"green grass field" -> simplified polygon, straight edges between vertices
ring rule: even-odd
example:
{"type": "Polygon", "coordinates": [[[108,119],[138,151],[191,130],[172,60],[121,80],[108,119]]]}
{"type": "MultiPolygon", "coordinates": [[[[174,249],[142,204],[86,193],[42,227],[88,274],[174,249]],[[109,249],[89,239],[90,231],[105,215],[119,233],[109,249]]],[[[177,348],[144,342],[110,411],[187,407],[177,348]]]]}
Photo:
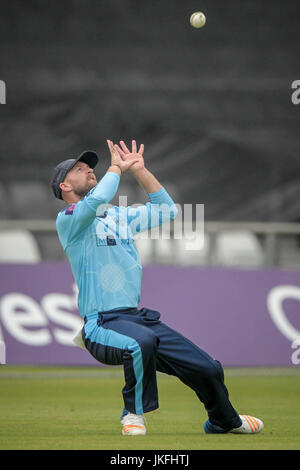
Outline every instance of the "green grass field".
{"type": "Polygon", "coordinates": [[[300,368],[276,369],[225,369],[225,379],[233,405],[240,413],[249,414],[259,417],[264,421],[265,427],[262,433],[255,435],[206,435],[203,430],[203,423],[207,418],[204,408],[194,393],[175,378],[158,373],[160,409],[146,415],[148,424],[146,436],[121,436],[120,416],[123,406],[121,391],[123,384],[123,371],[119,368],[83,368],[19,367],[6,365],[0,367],[0,450],[119,450],[196,450],[285,450],[300,449],[300,368]]]}

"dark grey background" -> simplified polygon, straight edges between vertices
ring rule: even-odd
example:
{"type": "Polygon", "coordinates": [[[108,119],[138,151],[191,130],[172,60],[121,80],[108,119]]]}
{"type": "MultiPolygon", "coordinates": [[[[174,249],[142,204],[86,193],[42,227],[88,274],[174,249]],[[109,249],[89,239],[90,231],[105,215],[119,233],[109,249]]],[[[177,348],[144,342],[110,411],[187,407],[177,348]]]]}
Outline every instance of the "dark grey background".
{"type": "MultiPolygon", "coordinates": [[[[105,139],[129,141],[133,138],[145,145],[145,160],[149,169],[157,176],[179,203],[204,203],[206,220],[249,221],[300,221],[300,169],[299,136],[300,106],[293,105],[291,99],[293,81],[300,78],[299,46],[300,42],[300,0],[274,0],[151,0],[64,0],[58,1],[34,0],[1,2],[0,23],[0,78],[7,83],[7,105],[0,105],[0,112],[1,218],[55,218],[56,212],[63,205],[53,199],[48,186],[54,166],[62,160],[77,155],[85,149],[95,149],[102,157],[96,176],[101,177],[110,162],[105,139]],[[189,23],[190,14],[199,9],[207,15],[207,26],[201,30],[193,29],[189,23]]],[[[119,194],[129,194],[128,203],[141,202],[143,194],[131,176],[126,174],[122,179],[119,194]]]]}

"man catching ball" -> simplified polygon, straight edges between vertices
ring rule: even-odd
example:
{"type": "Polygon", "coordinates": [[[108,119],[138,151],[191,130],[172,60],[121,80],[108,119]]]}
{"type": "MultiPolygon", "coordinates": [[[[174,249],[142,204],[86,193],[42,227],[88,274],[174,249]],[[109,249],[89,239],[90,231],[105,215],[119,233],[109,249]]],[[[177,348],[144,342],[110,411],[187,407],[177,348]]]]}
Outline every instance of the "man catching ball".
{"type": "Polygon", "coordinates": [[[158,226],[176,217],[177,211],[176,205],[166,190],[145,166],[143,155],[145,146],[138,147],[133,139],[131,151],[122,140],[119,147],[109,140],[107,142],[111,158],[110,165],[101,180],[97,182],[94,172],[99,157],[92,151],[85,151],[78,158],[65,160],[55,167],[51,183],[55,197],[64,200],[67,206],[59,212],[56,222],[59,239],[69,260],[78,289],[78,309],[85,322],[81,332],[85,347],[99,362],[110,365],[122,365],[124,369],[125,384],[122,390],[124,407],[121,419],[123,435],[146,435],[144,414],[158,408],[157,371],[175,376],[193,390],[204,405],[209,417],[204,426],[205,433],[257,433],[263,429],[262,420],[246,415],[239,415],[230,403],[227,389],[225,385],[222,365],[182,335],[169,327],[160,320],[160,313],[145,307],[139,309],[142,274],[142,266],[134,240],[136,234],[158,226]],[[121,176],[126,170],[130,172],[148,195],[150,201],[138,207],[107,206],[117,193],[121,176]]]}

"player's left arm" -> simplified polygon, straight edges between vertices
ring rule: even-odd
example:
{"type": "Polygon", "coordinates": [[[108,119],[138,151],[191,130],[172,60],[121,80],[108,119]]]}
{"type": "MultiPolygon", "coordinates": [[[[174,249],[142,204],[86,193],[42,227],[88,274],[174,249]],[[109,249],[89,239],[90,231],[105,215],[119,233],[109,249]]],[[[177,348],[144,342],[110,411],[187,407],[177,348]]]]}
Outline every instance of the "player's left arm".
{"type": "Polygon", "coordinates": [[[120,142],[121,149],[118,145],[116,147],[122,159],[125,160],[137,159],[137,162],[132,165],[129,170],[134,176],[137,181],[148,195],[150,202],[136,208],[132,207],[127,207],[127,216],[134,233],[142,232],[151,228],[156,227],[176,217],[178,210],[175,203],[171,197],[155,176],[146,168],[143,156],[144,148],[142,143],[138,152],[136,143],[133,139],[131,152],[123,141],[120,142]]]}
{"type": "Polygon", "coordinates": [[[129,170],[135,177],[137,181],[144,190],[149,194],[154,193],[160,190],[162,186],[155,176],[147,169],[146,169],[143,155],[144,153],[144,146],[145,145],[141,144],[138,151],[137,149],[137,145],[135,140],[132,140],[132,148],[130,151],[124,142],[125,141],[120,141],[120,146],[116,145],[115,146],[122,160],[127,161],[138,160],[130,166],[129,170]]]}

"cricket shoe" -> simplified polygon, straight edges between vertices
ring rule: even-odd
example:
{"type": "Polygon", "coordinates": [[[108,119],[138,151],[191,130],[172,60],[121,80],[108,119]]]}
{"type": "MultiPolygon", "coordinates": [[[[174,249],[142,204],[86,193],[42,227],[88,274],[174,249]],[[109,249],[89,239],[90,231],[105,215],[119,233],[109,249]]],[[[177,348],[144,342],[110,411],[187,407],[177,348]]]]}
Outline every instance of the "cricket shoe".
{"type": "Polygon", "coordinates": [[[242,422],[241,426],[228,430],[223,429],[223,428],[213,424],[208,420],[204,423],[204,429],[205,433],[211,434],[220,433],[226,433],[231,432],[229,433],[244,434],[251,434],[260,432],[264,426],[263,422],[258,418],[252,416],[246,415],[239,415],[242,422]]]}
{"type": "Polygon", "coordinates": [[[144,415],[137,415],[132,413],[128,413],[122,418],[121,422],[123,426],[122,430],[122,434],[125,435],[146,435],[145,419],[144,415]]]}
{"type": "Polygon", "coordinates": [[[243,434],[249,434],[258,433],[262,430],[264,426],[263,421],[258,418],[252,416],[246,415],[240,415],[241,421],[242,419],[242,424],[240,427],[232,429],[230,432],[232,433],[243,434]]]}

